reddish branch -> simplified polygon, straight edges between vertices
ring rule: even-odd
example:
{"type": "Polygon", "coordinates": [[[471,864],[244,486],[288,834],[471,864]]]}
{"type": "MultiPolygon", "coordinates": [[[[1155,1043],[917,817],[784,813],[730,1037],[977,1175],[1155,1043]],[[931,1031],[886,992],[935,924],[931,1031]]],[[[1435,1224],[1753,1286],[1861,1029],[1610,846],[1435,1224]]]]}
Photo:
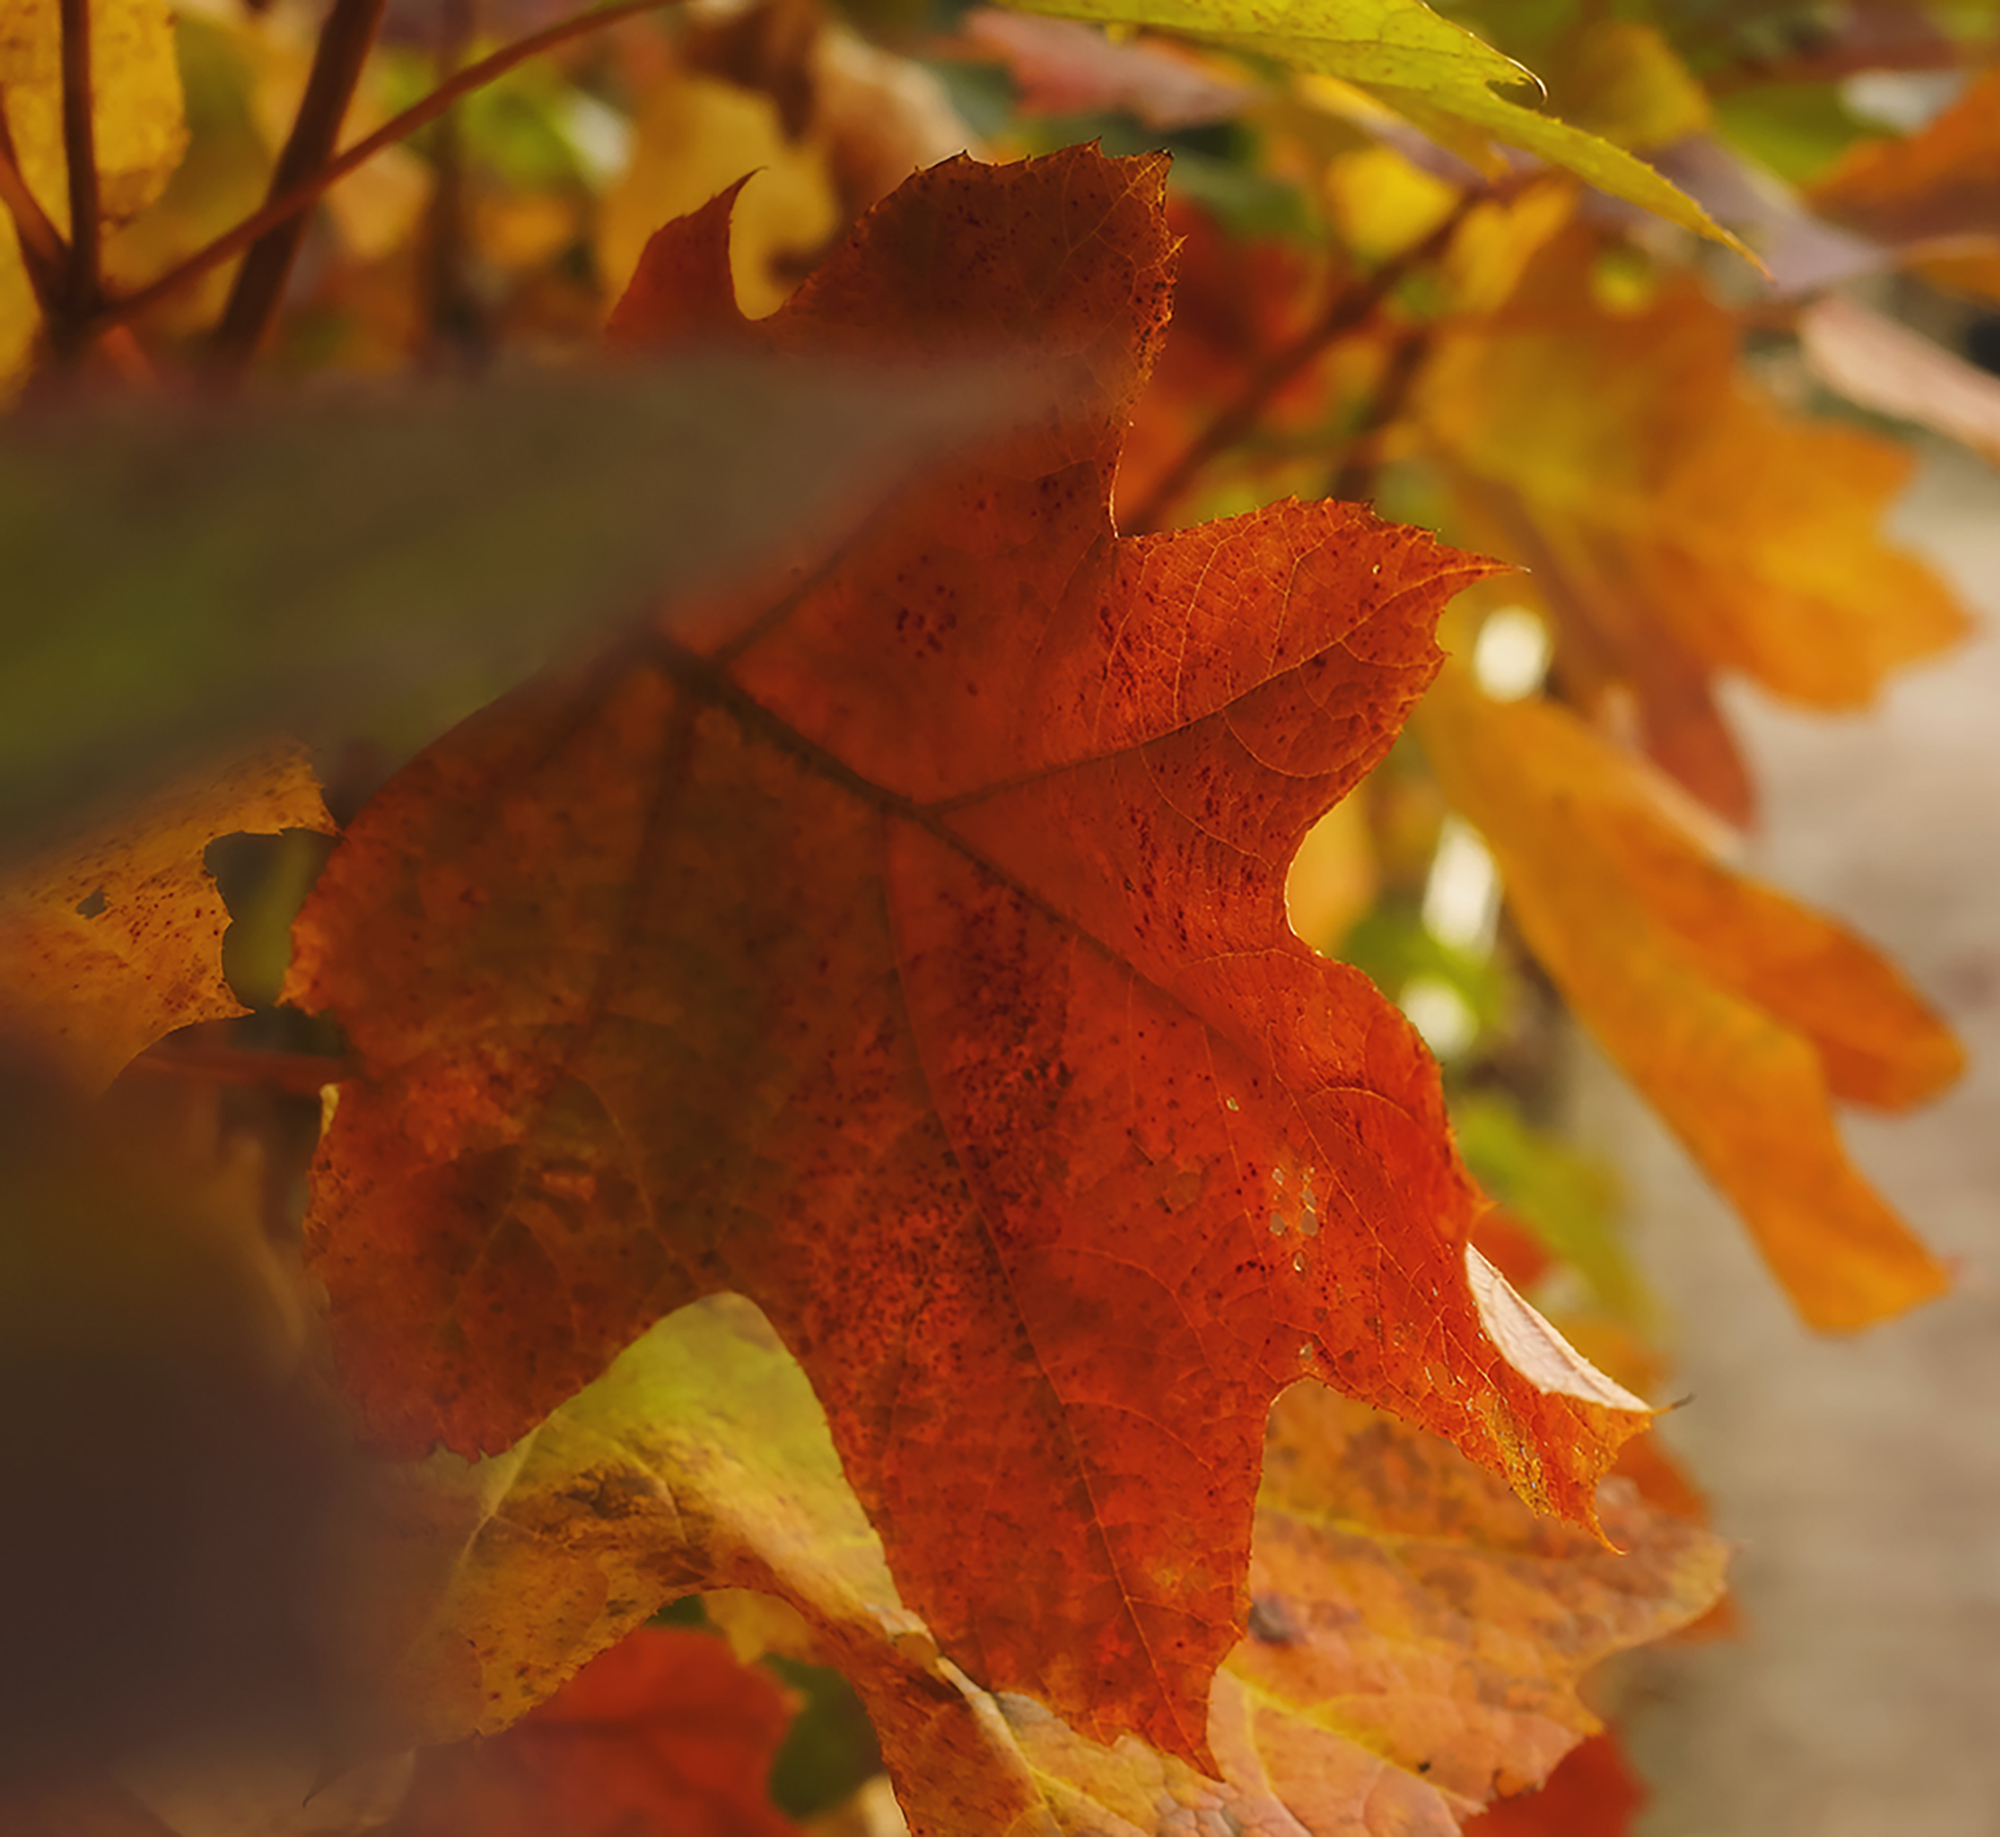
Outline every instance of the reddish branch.
{"type": "Polygon", "coordinates": [[[67,172],[70,226],[63,320],[65,326],[80,328],[97,306],[100,288],[100,223],[99,188],[94,139],[91,68],[91,25],[89,0],[60,0],[60,63],[64,144],[67,172]]]}
{"type": "Polygon", "coordinates": [[[330,187],[389,146],[397,144],[450,109],[458,100],[540,53],[605,26],[671,5],[679,0],[622,0],[618,3],[578,15],[521,40],[469,66],[408,109],[295,184],[247,218],[141,289],[105,304],[98,315],[100,322],[121,321],[136,315],[254,244],[267,232],[307,211],[330,187]]]}
{"type": "MultiPolygon", "coordinates": [[[[336,150],[339,134],[385,10],[386,0],[336,0],[323,26],[302,101],[272,176],[266,204],[280,199],[323,169],[336,150]]],[[[234,282],[214,337],[215,352],[225,370],[239,369],[253,355],[281,299],[306,223],[302,210],[272,225],[253,241],[234,282]]]]}
{"type": "Polygon", "coordinates": [[[1489,187],[1466,192],[1445,219],[1426,237],[1381,265],[1360,285],[1335,291],[1319,319],[1260,366],[1238,398],[1219,413],[1166,472],[1131,517],[1123,522],[1122,533],[1136,535],[1158,529],[1208,464],[1240,443],[1254,428],[1277,393],[1334,344],[1372,322],[1392,292],[1409,275],[1441,256],[1471,210],[1497,193],[1489,187]]]}

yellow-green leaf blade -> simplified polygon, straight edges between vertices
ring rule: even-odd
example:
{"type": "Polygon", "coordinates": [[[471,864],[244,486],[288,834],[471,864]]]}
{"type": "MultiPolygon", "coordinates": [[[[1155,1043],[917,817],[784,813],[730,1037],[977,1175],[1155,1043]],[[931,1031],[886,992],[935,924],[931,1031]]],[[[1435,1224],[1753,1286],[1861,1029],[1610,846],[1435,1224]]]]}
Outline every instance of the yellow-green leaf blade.
{"type": "Polygon", "coordinates": [[[1644,162],[1604,139],[1495,93],[1492,85],[1535,83],[1528,70],[1417,0],[1016,0],[1027,10],[1092,21],[1172,31],[1354,84],[1449,146],[1477,157],[1489,138],[1523,149],[1575,173],[1603,190],[1748,255],[1748,251],[1690,198],[1644,162]]]}

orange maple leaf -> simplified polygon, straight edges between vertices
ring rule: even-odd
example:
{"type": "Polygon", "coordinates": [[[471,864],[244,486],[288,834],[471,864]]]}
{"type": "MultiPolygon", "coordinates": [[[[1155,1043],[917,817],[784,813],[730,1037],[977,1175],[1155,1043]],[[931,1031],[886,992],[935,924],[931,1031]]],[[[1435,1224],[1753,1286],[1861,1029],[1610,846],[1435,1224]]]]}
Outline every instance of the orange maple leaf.
{"type": "Polygon", "coordinates": [[[1169,310],[1163,159],[1107,160],[1087,148],[996,170],[961,159],[918,176],[874,212],[772,319],[746,326],[728,294],[726,200],[656,237],[618,321],[624,339],[687,329],[862,360],[1008,351],[1059,405],[1036,425],[920,481],[824,572],[638,641],[580,680],[538,682],[465,724],[396,778],[350,828],[300,923],[291,995],[341,1017],[362,1060],[323,1145],[309,1230],[351,1389],[391,1445],[504,1448],[675,1306],[721,1288],[754,1296],[807,1370],[905,1597],[981,1684],[1035,1694],[1088,1734],[1137,1730],[1166,1752],[1203,1758],[1210,1676],[1239,1633],[1260,1445],[1270,1399],[1310,1375],[1442,1432],[1537,1502],[1590,1524],[1596,1476],[1642,1418],[1635,1400],[1544,1341],[1531,1380],[1487,1338],[1482,1306],[1520,1330],[1534,1318],[1490,1281],[1474,1296],[1465,1238],[1479,1201],[1451,1148],[1435,1067],[1406,1021],[1354,970],[1314,956],[1285,923],[1284,870],[1304,831],[1381,756],[1439,661],[1431,630],[1445,600],[1491,567],[1348,505],[1291,503],[1175,535],[1118,540],[1107,509],[1120,434],[1169,310]]]}

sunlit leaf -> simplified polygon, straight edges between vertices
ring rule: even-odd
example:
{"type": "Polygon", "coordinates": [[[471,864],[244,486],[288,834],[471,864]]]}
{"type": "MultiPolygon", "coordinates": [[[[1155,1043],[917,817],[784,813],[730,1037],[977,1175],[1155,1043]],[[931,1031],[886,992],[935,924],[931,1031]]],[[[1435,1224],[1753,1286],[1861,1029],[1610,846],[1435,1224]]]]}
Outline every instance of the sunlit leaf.
{"type": "Polygon", "coordinates": [[[1421,715],[1421,735],[1448,795],[1494,849],[1522,935],[1585,1025],[1646,1094],[1742,1214],[1766,1259],[1807,1320],[1823,1328],[1856,1328],[1929,1299],[1945,1287],[1945,1272],[1847,1159],[1833,1123],[1832,1097],[1898,1108],[1932,1094],[1958,1074],[1963,1058],[1949,1033],[1894,969],[1848,932],[1716,862],[1662,811],[1633,767],[1568,711],[1539,701],[1491,702],[1457,668],[1447,668],[1421,715]]]}

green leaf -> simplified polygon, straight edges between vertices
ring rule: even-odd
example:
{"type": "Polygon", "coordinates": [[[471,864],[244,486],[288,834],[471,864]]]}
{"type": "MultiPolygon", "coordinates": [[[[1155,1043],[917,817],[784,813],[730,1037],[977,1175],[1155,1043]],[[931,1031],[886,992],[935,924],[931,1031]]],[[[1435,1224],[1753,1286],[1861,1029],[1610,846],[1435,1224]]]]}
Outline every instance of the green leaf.
{"type": "Polygon", "coordinates": [[[1446,146],[1479,163],[1495,139],[1568,169],[1601,189],[1745,254],[1749,252],[1689,197],[1630,152],[1495,92],[1493,85],[1537,84],[1534,74],[1417,0],[1013,0],[1022,9],[1098,22],[1160,29],[1347,82],[1367,93],[1446,146]]]}

